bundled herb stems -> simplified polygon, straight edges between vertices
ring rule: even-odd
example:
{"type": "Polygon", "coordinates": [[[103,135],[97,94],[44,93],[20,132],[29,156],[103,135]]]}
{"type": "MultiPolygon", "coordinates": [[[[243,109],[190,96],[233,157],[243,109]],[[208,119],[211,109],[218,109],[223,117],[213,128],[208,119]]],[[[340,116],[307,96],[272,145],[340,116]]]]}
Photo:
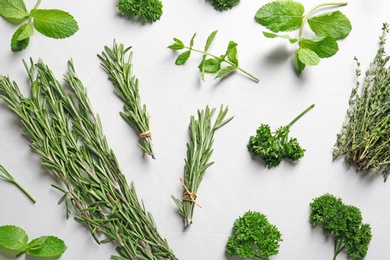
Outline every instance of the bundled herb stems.
{"type": "MultiPolygon", "coordinates": [[[[389,31],[389,24],[383,24],[383,33],[380,39],[380,46],[374,59],[366,72],[362,86],[357,79],[356,87],[352,91],[349,102],[350,107],[347,112],[347,116],[346,121],[343,125],[341,133],[337,137],[337,141],[333,150],[333,155],[334,159],[343,156],[347,164],[355,166],[358,172],[369,171],[383,174],[385,182],[390,173],[390,70],[386,65],[390,58],[385,52],[385,47],[386,35],[389,31]]],[[[361,75],[360,64],[357,60],[358,67],[356,71],[357,78],[361,75]]]]}
{"type": "Polygon", "coordinates": [[[27,98],[22,95],[16,83],[11,81],[8,77],[0,76],[0,97],[7,101],[11,110],[17,114],[24,126],[24,130],[31,138],[31,148],[41,156],[42,163],[62,182],[62,186],[52,185],[65,193],[58,203],[65,202],[67,217],[71,212],[71,206],[76,213],[75,219],[87,226],[95,240],[99,243],[116,242],[118,255],[112,259],[176,259],[165,240],[160,236],[151,214],[146,211],[142,202],[138,199],[133,185],[129,186],[119,167],[115,154],[109,147],[105,138],[99,117],[93,113],[85,88],[77,76],[72,61],[68,63],[68,70],[65,75],[66,89],[58,82],[50,69],[41,60],[35,64],[31,59],[31,65],[25,64],[31,83],[31,98],[27,98]]]}
{"type": "Polygon", "coordinates": [[[199,205],[196,201],[197,196],[196,194],[207,168],[211,166],[214,163],[209,161],[213,151],[214,134],[216,130],[224,125],[234,118],[232,117],[225,120],[225,117],[228,111],[228,107],[223,108],[222,105],[213,125],[212,120],[216,110],[215,108],[211,109],[207,106],[204,110],[198,110],[198,120],[193,116],[191,116],[189,128],[191,139],[187,146],[187,160],[185,160],[184,173],[184,180],[180,179],[182,185],[184,189],[183,199],[179,200],[173,196],[172,197],[179,209],[179,213],[184,219],[184,226],[187,227],[192,223],[193,214],[195,205],[199,205]]]}
{"type": "Polygon", "coordinates": [[[119,113],[127,123],[138,131],[142,144],[139,144],[146,154],[150,155],[154,160],[155,157],[152,145],[152,139],[149,124],[149,116],[146,109],[146,105],[142,105],[138,86],[138,79],[133,76],[132,53],[130,52],[131,47],[125,48],[123,44],[118,44],[114,41],[112,50],[107,46],[105,46],[105,51],[100,55],[98,55],[101,61],[101,65],[109,75],[109,78],[113,84],[117,95],[121,98],[124,103],[124,107],[125,113],[121,112],[119,113]],[[129,53],[126,60],[126,54],[129,53]]]}

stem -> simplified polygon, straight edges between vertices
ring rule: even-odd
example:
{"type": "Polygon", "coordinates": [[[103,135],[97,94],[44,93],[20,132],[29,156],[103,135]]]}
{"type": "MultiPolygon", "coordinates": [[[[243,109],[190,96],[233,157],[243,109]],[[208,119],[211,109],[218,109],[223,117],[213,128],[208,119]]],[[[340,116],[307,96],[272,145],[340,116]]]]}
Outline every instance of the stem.
{"type": "Polygon", "coordinates": [[[0,165],[0,171],[4,173],[6,175],[4,176],[0,175],[0,177],[1,177],[5,178],[3,179],[13,184],[19,188],[25,195],[27,195],[30,200],[34,203],[36,202],[35,198],[24,188],[18,183],[4,167],[0,165]]]}
{"type": "Polygon", "coordinates": [[[313,104],[311,105],[296,117],[287,125],[287,129],[288,128],[290,127],[304,115],[312,109],[315,105],[316,104],[313,104]]]}
{"type": "Polygon", "coordinates": [[[33,9],[37,9],[39,6],[41,2],[41,0],[38,0],[36,4],[33,9]]]}
{"type": "MultiPolygon", "coordinates": [[[[237,66],[238,71],[239,70],[248,76],[257,83],[261,80],[255,76],[247,71],[243,69],[239,66],[237,66]]],[[[186,49],[190,50],[206,55],[219,59],[221,58],[213,54],[196,49],[185,46],[186,49]]],[[[231,62],[231,61],[223,59],[225,60],[222,60],[230,65],[235,66],[237,65],[231,62]]]]}
{"type": "Polygon", "coordinates": [[[315,6],[311,9],[309,10],[307,14],[303,16],[303,18],[301,26],[299,32],[299,38],[303,37],[302,36],[303,31],[303,27],[306,22],[306,21],[308,18],[315,10],[324,6],[344,6],[348,4],[348,2],[324,2],[326,3],[322,3],[315,6]]]}

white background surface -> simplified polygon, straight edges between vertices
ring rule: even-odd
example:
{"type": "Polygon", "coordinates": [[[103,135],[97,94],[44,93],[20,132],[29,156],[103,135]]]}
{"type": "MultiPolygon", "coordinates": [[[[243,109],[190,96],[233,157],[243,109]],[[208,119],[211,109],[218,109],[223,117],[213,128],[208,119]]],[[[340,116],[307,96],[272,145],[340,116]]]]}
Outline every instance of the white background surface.
{"type": "MultiPolygon", "coordinates": [[[[357,175],[353,169],[347,169],[342,160],[332,161],[331,151],[345,117],[350,92],[355,83],[355,64],[353,57],[358,55],[364,71],[376,53],[382,23],[389,22],[390,3],[384,0],[368,1],[352,1],[345,7],[339,9],[350,18],[353,28],[349,36],[339,42],[339,52],[333,57],[322,61],[318,67],[307,67],[300,78],[296,76],[293,63],[293,53],[296,47],[284,40],[263,38],[261,32],[264,28],[254,21],[255,12],[266,2],[249,0],[226,12],[215,11],[210,4],[202,0],[164,0],[164,15],[154,24],[142,24],[121,18],[116,12],[116,1],[102,0],[86,1],[44,0],[40,7],[67,10],[78,20],[80,29],[74,36],[63,40],[50,39],[35,32],[27,49],[19,53],[11,53],[10,40],[16,27],[0,19],[0,74],[9,75],[28,94],[27,75],[22,64],[22,59],[43,59],[61,79],[68,59],[72,58],[79,76],[87,88],[94,109],[101,117],[109,144],[116,154],[122,169],[129,181],[134,181],[138,194],[154,217],[159,230],[179,259],[192,260],[199,259],[218,260],[226,258],[224,247],[235,219],[248,210],[260,211],[268,216],[269,221],[278,227],[283,236],[279,254],[271,259],[328,260],[333,256],[333,241],[325,238],[321,228],[312,229],[309,223],[309,204],[314,198],[329,192],[342,198],[345,203],[361,208],[364,222],[371,224],[373,236],[366,259],[390,259],[388,243],[390,236],[390,186],[378,175],[357,175]],[[186,144],[189,140],[188,127],[190,116],[206,106],[218,107],[222,104],[228,105],[234,120],[216,132],[212,160],[216,163],[208,169],[198,192],[198,202],[204,207],[195,209],[193,225],[185,230],[170,195],[181,197],[182,189],[179,180],[183,173],[186,144]],[[96,55],[102,51],[104,45],[111,45],[114,38],[127,46],[133,46],[134,73],[139,78],[141,97],[151,116],[151,127],[157,159],[144,158],[136,144],[138,139],[135,133],[119,116],[122,106],[99,63],[96,55]],[[262,79],[258,85],[238,72],[223,80],[213,80],[213,76],[206,75],[206,82],[202,82],[197,68],[201,57],[194,52],[185,66],[179,67],[174,64],[177,53],[166,48],[175,36],[187,43],[196,31],[195,46],[202,48],[208,35],[215,29],[219,31],[209,51],[222,55],[230,39],[237,42],[240,65],[262,79]],[[291,133],[307,151],[304,158],[294,165],[285,161],[278,167],[267,171],[260,160],[252,158],[246,147],[249,138],[261,123],[268,123],[273,128],[286,124],[313,102],[317,106],[291,128],[291,133]]],[[[39,163],[39,157],[31,151],[16,116],[6,108],[5,102],[0,101],[0,161],[22,185],[37,198],[35,206],[15,187],[0,180],[0,225],[13,224],[26,230],[31,239],[43,235],[54,235],[63,239],[69,247],[60,259],[107,259],[115,253],[113,245],[97,245],[87,229],[72,219],[66,220],[64,205],[56,205],[62,195],[49,185],[56,182],[39,163]]],[[[302,0],[306,10],[321,2],[302,0]]],[[[14,259],[6,252],[0,249],[0,259],[14,259]]],[[[35,1],[26,0],[29,9],[35,5],[35,1]]],[[[347,259],[344,252],[337,259],[347,259]]],[[[17,259],[28,259],[22,256],[17,259]]]]}

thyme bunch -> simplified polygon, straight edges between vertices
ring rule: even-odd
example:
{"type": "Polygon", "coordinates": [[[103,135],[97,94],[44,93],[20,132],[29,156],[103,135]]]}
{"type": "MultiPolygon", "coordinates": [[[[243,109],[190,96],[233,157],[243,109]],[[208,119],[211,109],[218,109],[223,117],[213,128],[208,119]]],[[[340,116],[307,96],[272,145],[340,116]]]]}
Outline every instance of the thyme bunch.
{"type": "Polygon", "coordinates": [[[176,259],[173,253],[168,246],[167,241],[161,237],[150,213],[145,210],[143,202],[138,199],[134,185],[129,185],[121,171],[114,153],[108,146],[99,117],[94,114],[85,88],[77,76],[72,61],[68,61],[68,70],[64,77],[67,84],[63,86],[58,82],[49,67],[40,60],[35,64],[31,59],[31,64],[24,63],[30,79],[31,87],[31,97],[27,98],[22,95],[16,83],[11,81],[8,77],[0,76],[0,97],[7,101],[11,110],[17,114],[24,126],[24,130],[31,138],[31,148],[41,156],[42,163],[62,182],[62,186],[52,185],[64,193],[58,203],[65,202],[67,218],[71,213],[71,207],[76,213],[75,219],[87,226],[98,244],[112,242],[116,243],[118,255],[112,258],[117,259],[176,259]]]}
{"type": "MultiPolygon", "coordinates": [[[[380,38],[380,46],[374,59],[366,72],[362,86],[358,79],[356,85],[353,89],[349,101],[349,108],[347,112],[346,120],[342,127],[342,131],[337,136],[337,140],[333,150],[333,158],[344,157],[346,163],[355,167],[358,172],[369,171],[383,174],[385,182],[390,173],[390,68],[385,66],[390,58],[385,52],[385,48],[386,36],[389,31],[389,24],[384,23],[382,30],[383,32],[380,38]]],[[[358,67],[356,71],[357,78],[361,75],[360,62],[355,58],[358,67]]]]}
{"type": "Polygon", "coordinates": [[[233,118],[224,119],[228,111],[228,107],[221,107],[214,123],[211,122],[216,110],[215,108],[211,109],[207,106],[204,110],[197,110],[198,119],[191,115],[189,128],[191,139],[189,143],[187,143],[187,160],[185,160],[184,173],[184,180],[180,179],[184,189],[184,195],[182,201],[172,196],[172,198],[179,209],[179,213],[184,219],[184,226],[186,227],[193,223],[192,221],[195,204],[199,205],[196,201],[196,194],[207,168],[211,166],[215,162],[208,162],[211,156],[213,151],[214,134],[216,130],[232,120],[233,118]]]}
{"type": "Polygon", "coordinates": [[[114,41],[112,49],[107,46],[104,47],[104,52],[97,56],[100,58],[102,66],[108,74],[114,86],[115,91],[120,98],[124,103],[124,113],[120,111],[120,114],[125,121],[131,126],[137,130],[141,139],[141,144],[137,144],[144,150],[145,153],[149,155],[155,160],[155,157],[152,145],[152,139],[149,124],[149,116],[146,109],[146,105],[142,105],[138,86],[138,79],[132,75],[133,71],[132,58],[132,52],[129,52],[132,46],[125,48],[123,44],[118,44],[114,41]],[[125,57],[128,52],[127,58],[125,57]]]}

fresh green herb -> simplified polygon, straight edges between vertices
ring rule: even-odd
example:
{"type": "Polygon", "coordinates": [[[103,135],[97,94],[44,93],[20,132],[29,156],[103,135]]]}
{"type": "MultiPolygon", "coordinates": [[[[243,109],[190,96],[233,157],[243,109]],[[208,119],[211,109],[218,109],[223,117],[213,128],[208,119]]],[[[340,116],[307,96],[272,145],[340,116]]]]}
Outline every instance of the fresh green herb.
{"type": "Polygon", "coordinates": [[[124,106],[125,113],[121,112],[120,114],[124,120],[138,131],[139,135],[143,143],[138,145],[144,150],[143,151],[154,159],[155,158],[152,145],[152,139],[149,124],[149,116],[146,109],[146,105],[141,105],[141,99],[139,94],[138,81],[132,74],[133,67],[132,62],[132,53],[131,51],[125,61],[125,58],[131,47],[125,49],[123,44],[117,44],[114,40],[113,48],[111,49],[107,46],[105,46],[105,50],[102,55],[98,55],[101,61],[101,65],[109,75],[109,79],[113,82],[114,87],[117,94],[122,100],[125,103],[124,106]]]}
{"type": "Polygon", "coordinates": [[[296,161],[303,157],[305,151],[299,144],[296,138],[288,138],[291,126],[304,115],[314,107],[314,104],[310,106],[287,125],[278,128],[275,132],[271,132],[270,126],[266,124],[261,124],[259,128],[256,131],[256,135],[250,137],[249,142],[247,146],[249,150],[253,156],[260,156],[263,160],[267,168],[275,167],[279,165],[283,159],[289,159],[293,161],[296,161]]]}
{"type": "Polygon", "coordinates": [[[18,183],[10,173],[1,165],[0,166],[0,179],[2,179],[8,182],[13,184],[19,188],[34,204],[36,201],[32,195],[18,183]]]}
{"type": "Polygon", "coordinates": [[[213,6],[216,10],[221,11],[227,10],[232,8],[240,3],[240,0],[208,0],[213,6]]]}
{"type": "Polygon", "coordinates": [[[337,135],[337,141],[333,150],[333,155],[334,159],[343,156],[346,163],[355,167],[358,172],[365,172],[369,171],[377,173],[382,173],[385,181],[390,174],[390,85],[390,70],[386,65],[390,57],[385,52],[385,44],[386,36],[389,31],[389,24],[384,24],[382,29],[383,33],[380,39],[380,46],[374,59],[366,72],[362,86],[359,82],[359,76],[361,75],[360,64],[356,59],[358,67],[356,71],[357,81],[356,86],[352,91],[349,101],[349,107],[346,120],[342,127],[341,133],[337,135]]]}
{"type": "Polygon", "coordinates": [[[197,110],[198,118],[196,121],[193,115],[191,116],[189,128],[191,139],[187,146],[187,160],[185,160],[184,173],[184,182],[181,178],[180,180],[184,189],[184,193],[182,201],[172,196],[172,198],[179,209],[179,213],[184,219],[184,226],[187,227],[192,223],[194,208],[195,204],[199,205],[196,201],[197,196],[196,194],[207,168],[211,166],[215,162],[208,162],[212,154],[213,150],[212,145],[214,141],[214,132],[234,118],[232,117],[225,120],[224,119],[228,111],[228,107],[224,108],[221,106],[217,117],[213,125],[211,121],[216,110],[215,108],[211,109],[207,106],[205,110],[197,110]]]}
{"type": "Polygon", "coordinates": [[[362,224],[362,218],[360,210],[357,207],[344,204],[341,199],[329,194],[325,194],[315,199],[310,203],[311,209],[310,218],[310,222],[314,228],[318,225],[322,225],[326,236],[333,236],[335,240],[333,260],[335,259],[339,253],[345,249],[349,257],[353,259],[362,259],[367,253],[369,243],[372,238],[370,224],[362,224]]]}
{"type": "Polygon", "coordinates": [[[34,32],[34,28],[39,32],[47,37],[59,39],[69,37],[78,31],[78,25],[76,20],[68,13],[64,11],[55,9],[38,9],[38,8],[42,0],[38,0],[32,11],[28,12],[23,0],[0,0],[0,16],[14,24],[18,24],[22,23],[18,28],[12,37],[11,42],[11,50],[15,52],[24,50],[28,46],[30,38],[34,32]]]}
{"type": "Polygon", "coordinates": [[[167,47],[173,50],[180,50],[185,49],[185,51],[178,56],[175,62],[176,65],[182,65],[186,63],[190,56],[192,51],[203,54],[201,62],[198,67],[200,71],[202,80],[204,81],[204,73],[217,73],[215,79],[220,78],[229,74],[237,70],[241,71],[256,82],[259,82],[259,79],[248,72],[242,69],[239,65],[237,49],[238,44],[231,40],[228,45],[227,50],[224,54],[219,56],[212,54],[208,52],[209,48],[217,33],[217,29],[208,36],[205,46],[204,51],[199,50],[193,48],[196,32],[191,39],[189,46],[184,45],[182,41],[173,37],[174,43],[167,47]],[[222,67],[222,63],[226,63],[229,65],[222,67]],[[207,58],[209,56],[212,58],[207,58]]]}
{"type": "Polygon", "coordinates": [[[238,256],[242,258],[249,258],[253,257],[265,260],[269,260],[270,256],[278,254],[279,250],[279,245],[282,240],[281,234],[275,225],[270,224],[265,215],[258,212],[249,211],[234,221],[233,228],[233,235],[229,237],[226,246],[226,250],[229,257],[238,256]]]}
{"type": "Polygon", "coordinates": [[[315,16],[311,16],[318,8],[329,6],[345,6],[348,2],[328,2],[316,5],[304,15],[304,6],[300,3],[289,0],[282,0],[268,3],[261,7],[257,12],[254,19],[259,23],[273,32],[263,32],[264,36],[268,38],[281,38],[289,40],[290,44],[298,43],[299,46],[295,53],[295,62],[297,66],[297,71],[300,76],[306,65],[310,66],[314,66],[319,64],[321,58],[328,58],[336,54],[339,49],[336,41],[345,37],[349,34],[352,28],[349,20],[341,11],[328,12],[315,16]],[[313,38],[303,38],[303,28],[306,22],[317,37],[313,38]],[[292,31],[300,29],[298,37],[293,37],[289,35],[275,33],[292,31]]]}
{"type": "Polygon", "coordinates": [[[121,14],[130,18],[140,18],[144,22],[154,22],[160,19],[163,13],[163,3],[159,0],[119,0],[117,7],[121,14]]]}
{"type": "Polygon", "coordinates": [[[22,95],[16,83],[11,81],[8,77],[0,76],[0,95],[8,104],[11,110],[17,114],[24,126],[24,130],[31,138],[31,148],[41,156],[41,163],[50,170],[57,179],[62,182],[62,186],[52,185],[64,194],[58,203],[65,202],[67,218],[70,216],[71,206],[76,213],[75,219],[87,226],[97,243],[114,242],[117,246],[118,256],[113,256],[114,259],[141,259],[156,260],[160,258],[167,259],[176,259],[169,247],[166,240],[161,237],[150,213],[145,210],[143,202],[138,199],[134,185],[129,186],[125,177],[121,171],[114,153],[108,146],[99,117],[94,114],[84,86],[77,76],[72,62],[68,62],[68,70],[65,76],[65,84],[61,85],[47,65],[41,60],[35,64],[31,59],[31,65],[25,64],[31,82],[31,97],[27,98],[22,95]]]}
{"type": "Polygon", "coordinates": [[[57,257],[64,253],[67,248],[64,241],[54,236],[43,236],[32,240],[28,243],[28,235],[22,228],[11,225],[7,225],[3,226],[0,226],[0,246],[13,251],[16,251],[17,255],[24,253],[31,256],[42,257],[57,257]]]}

